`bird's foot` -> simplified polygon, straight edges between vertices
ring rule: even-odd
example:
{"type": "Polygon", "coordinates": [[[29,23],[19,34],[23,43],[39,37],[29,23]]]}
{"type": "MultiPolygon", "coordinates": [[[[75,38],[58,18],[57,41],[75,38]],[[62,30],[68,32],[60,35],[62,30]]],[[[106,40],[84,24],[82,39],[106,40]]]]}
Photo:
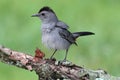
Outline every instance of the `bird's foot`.
{"type": "Polygon", "coordinates": [[[55,64],[58,65],[70,66],[73,65],[72,62],[71,62],[67,60],[63,60],[61,61],[56,61],[55,64]]]}
{"type": "Polygon", "coordinates": [[[56,59],[52,57],[48,58],[52,61],[56,61],[56,59]]]}

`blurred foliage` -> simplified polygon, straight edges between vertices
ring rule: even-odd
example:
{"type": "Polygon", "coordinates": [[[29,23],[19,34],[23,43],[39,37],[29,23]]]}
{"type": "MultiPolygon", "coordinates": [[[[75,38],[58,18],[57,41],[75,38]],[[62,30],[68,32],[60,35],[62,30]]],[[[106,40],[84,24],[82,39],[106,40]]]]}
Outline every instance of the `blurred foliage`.
{"type": "MultiPolygon", "coordinates": [[[[69,60],[76,64],[92,69],[103,69],[107,71],[111,74],[116,76],[120,76],[120,69],[119,71],[120,63],[120,36],[119,38],[120,30],[120,0],[70,0],[23,0],[25,1],[17,0],[0,0],[0,44],[10,48],[14,50],[21,51],[19,52],[31,53],[31,55],[34,55],[34,50],[35,52],[36,47],[38,47],[43,51],[46,53],[46,57],[49,57],[53,51],[54,50],[49,50],[43,46],[41,42],[40,21],[38,18],[32,18],[31,15],[37,13],[41,7],[46,6],[50,6],[56,13],[60,20],[64,21],[65,22],[70,26],[69,30],[73,32],[76,31],[91,31],[95,33],[95,35],[93,36],[81,37],[81,38],[77,40],[78,46],[78,47],[72,45],[70,49],[69,48],[68,60],[69,60]]],[[[37,80],[37,77],[34,72],[31,72],[27,71],[11,66],[9,66],[0,62],[0,79],[3,80],[19,80],[23,79],[30,80],[37,80]]],[[[58,59],[63,59],[65,54],[65,51],[58,51],[56,55],[54,56],[58,59]]]]}

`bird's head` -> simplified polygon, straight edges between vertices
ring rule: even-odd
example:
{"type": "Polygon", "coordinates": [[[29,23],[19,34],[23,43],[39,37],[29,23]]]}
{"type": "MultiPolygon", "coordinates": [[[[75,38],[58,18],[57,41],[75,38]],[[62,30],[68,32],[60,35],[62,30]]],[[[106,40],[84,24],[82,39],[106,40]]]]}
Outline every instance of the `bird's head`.
{"type": "Polygon", "coordinates": [[[39,17],[40,18],[42,22],[53,22],[51,21],[56,22],[58,20],[56,14],[55,13],[50,7],[46,6],[42,8],[41,8],[37,14],[32,15],[32,17],[39,17]]]}

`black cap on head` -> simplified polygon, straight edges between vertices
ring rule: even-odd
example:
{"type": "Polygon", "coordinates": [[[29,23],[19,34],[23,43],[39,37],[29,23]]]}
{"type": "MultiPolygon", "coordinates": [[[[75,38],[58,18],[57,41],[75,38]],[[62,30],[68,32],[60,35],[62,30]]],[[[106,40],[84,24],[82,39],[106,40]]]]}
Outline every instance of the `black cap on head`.
{"type": "Polygon", "coordinates": [[[42,8],[41,8],[38,13],[42,12],[43,11],[53,12],[54,14],[54,12],[50,7],[46,6],[42,8]]]}

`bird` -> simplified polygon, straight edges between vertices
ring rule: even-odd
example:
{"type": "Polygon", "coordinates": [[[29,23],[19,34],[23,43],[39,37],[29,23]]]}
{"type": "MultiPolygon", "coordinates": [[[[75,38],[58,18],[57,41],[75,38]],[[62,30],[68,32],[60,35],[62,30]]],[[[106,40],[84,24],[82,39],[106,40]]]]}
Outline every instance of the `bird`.
{"type": "Polygon", "coordinates": [[[54,51],[52,55],[51,55],[50,59],[53,59],[53,57],[56,52],[56,51],[61,50],[66,50],[66,53],[64,58],[63,61],[66,61],[68,53],[68,51],[71,45],[73,44],[77,45],[76,40],[78,37],[83,36],[89,35],[93,35],[96,33],[86,31],[80,32],[73,32],[73,33],[68,30],[69,28],[69,26],[64,22],[58,19],[58,18],[55,12],[50,7],[46,6],[43,7],[39,10],[37,14],[33,14],[32,17],[38,17],[41,21],[41,26],[42,42],[47,48],[55,50],[54,51]]]}

